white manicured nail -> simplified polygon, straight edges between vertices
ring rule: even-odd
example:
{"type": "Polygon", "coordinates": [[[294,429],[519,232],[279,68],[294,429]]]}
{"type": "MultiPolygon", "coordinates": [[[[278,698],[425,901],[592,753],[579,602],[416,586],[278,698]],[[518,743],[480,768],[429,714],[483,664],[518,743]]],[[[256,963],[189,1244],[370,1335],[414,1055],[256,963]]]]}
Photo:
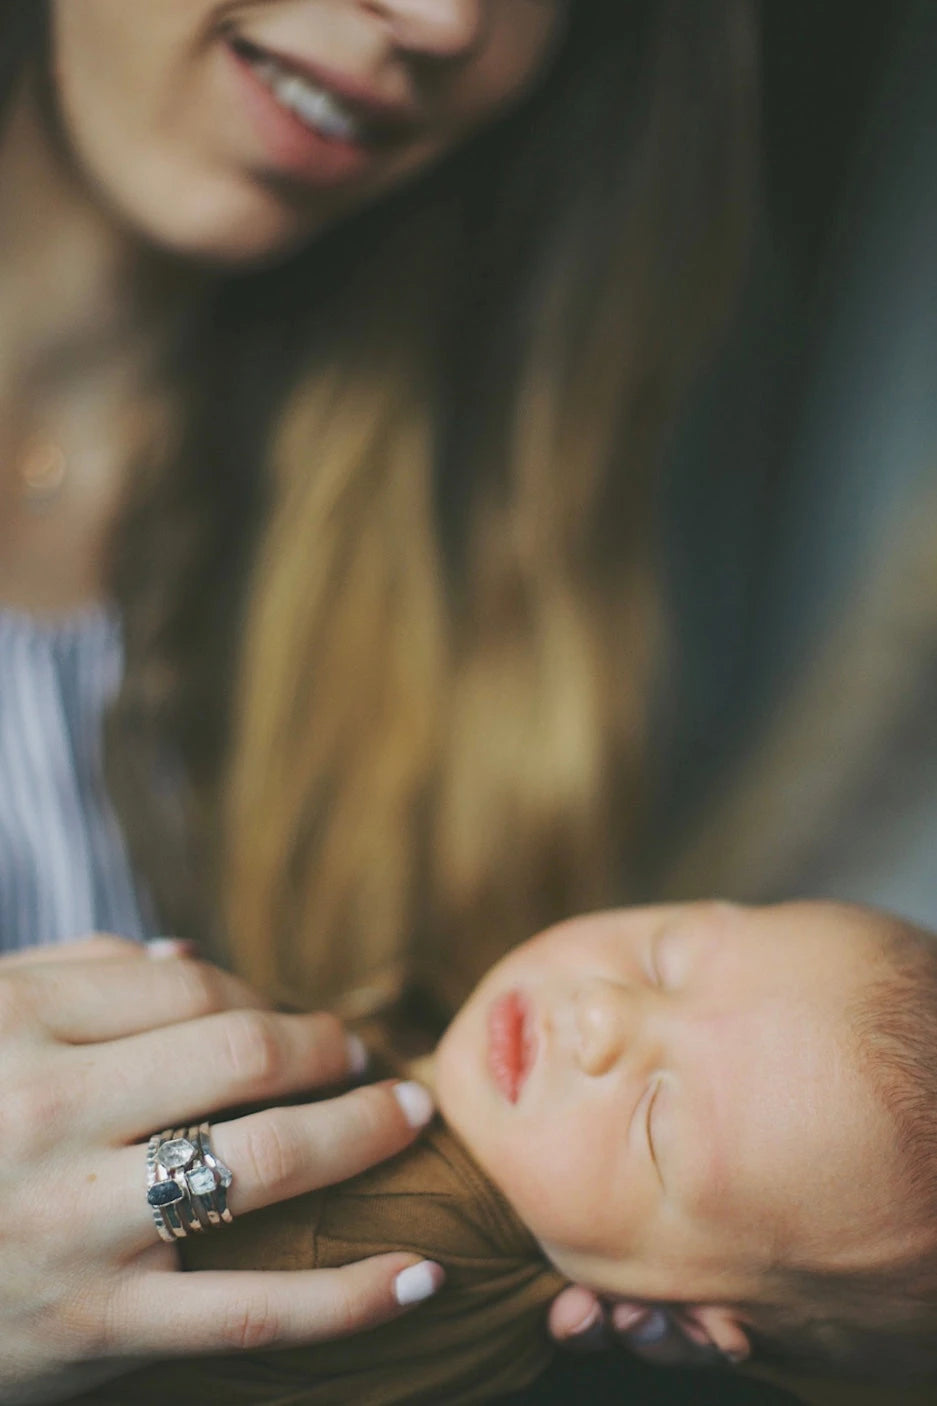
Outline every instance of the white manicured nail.
{"type": "Polygon", "coordinates": [[[146,955],[150,958],[156,960],[186,956],[192,952],[192,944],[183,939],[168,937],[158,937],[148,941],[145,946],[146,955]]]}
{"type": "Polygon", "coordinates": [[[431,1261],[422,1261],[401,1272],[394,1281],[394,1293],[398,1305],[405,1307],[418,1303],[432,1296],[441,1286],[444,1281],[444,1273],[439,1265],[431,1261]]]}
{"type": "Polygon", "coordinates": [[[392,1090],[409,1125],[414,1128],[422,1127],[433,1117],[435,1106],[429,1090],[423,1085],[414,1081],[404,1081],[396,1084],[392,1090]]]}
{"type": "Polygon", "coordinates": [[[349,1071],[354,1075],[358,1076],[364,1073],[367,1068],[369,1061],[368,1051],[364,1043],[358,1035],[351,1033],[346,1035],[346,1042],[348,1065],[349,1071]]]}

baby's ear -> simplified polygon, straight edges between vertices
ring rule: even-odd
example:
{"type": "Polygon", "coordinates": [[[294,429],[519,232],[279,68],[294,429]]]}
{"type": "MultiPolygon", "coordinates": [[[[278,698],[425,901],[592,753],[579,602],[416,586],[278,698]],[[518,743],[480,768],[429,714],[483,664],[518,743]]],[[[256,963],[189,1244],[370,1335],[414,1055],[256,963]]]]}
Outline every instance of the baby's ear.
{"type": "Polygon", "coordinates": [[[751,1343],[736,1309],[715,1305],[683,1305],[674,1312],[675,1320],[685,1335],[700,1346],[715,1347],[729,1362],[738,1363],[744,1361],[751,1355],[751,1343]]]}

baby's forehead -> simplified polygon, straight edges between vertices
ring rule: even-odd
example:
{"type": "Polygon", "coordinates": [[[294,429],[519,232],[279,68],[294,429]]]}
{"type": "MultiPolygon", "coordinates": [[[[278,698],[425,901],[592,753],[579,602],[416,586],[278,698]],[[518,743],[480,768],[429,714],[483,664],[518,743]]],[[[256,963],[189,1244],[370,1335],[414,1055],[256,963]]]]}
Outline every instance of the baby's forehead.
{"type": "Polygon", "coordinates": [[[802,933],[817,942],[841,943],[857,951],[865,950],[869,956],[888,954],[909,932],[907,925],[893,915],[858,905],[830,900],[790,900],[773,905],[735,909],[743,921],[746,914],[754,922],[762,921],[772,930],[776,940],[783,941],[784,937],[802,933]]]}
{"type": "MultiPolygon", "coordinates": [[[[769,953],[791,990],[799,986],[806,995],[826,993],[848,997],[870,990],[873,983],[887,986],[900,965],[907,940],[908,928],[894,917],[852,905],[823,901],[793,901],[771,907],[729,909],[723,930],[734,958],[741,959],[747,954],[754,963],[769,953]]],[[[705,930],[712,931],[712,915],[704,916],[705,930]]]]}

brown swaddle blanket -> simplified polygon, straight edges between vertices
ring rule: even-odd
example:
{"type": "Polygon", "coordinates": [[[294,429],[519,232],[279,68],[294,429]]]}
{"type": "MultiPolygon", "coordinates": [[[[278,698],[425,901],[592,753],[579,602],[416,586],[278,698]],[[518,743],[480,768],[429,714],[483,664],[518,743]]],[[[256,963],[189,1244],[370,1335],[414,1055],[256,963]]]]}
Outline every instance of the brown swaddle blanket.
{"type": "MultiPolygon", "coordinates": [[[[447,1282],[438,1294],[399,1319],[363,1334],[306,1348],[184,1359],[139,1369],[81,1399],[114,1406],[166,1406],[167,1401],[190,1400],[217,1406],[345,1406],[394,1406],[399,1403],[459,1406],[523,1388],[545,1368],[552,1354],[545,1323],[546,1307],[565,1282],[541,1255],[534,1239],[453,1135],[438,1119],[415,1146],[350,1181],[250,1214],[217,1231],[180,1242],[187,1269],[335,1267],[380,1252],[399,1249],[437,1260],[446,1268],[447,1282]]],[[[173,1279],[167,1276],[165,1293],[173,1293],[173,1279]]]]}

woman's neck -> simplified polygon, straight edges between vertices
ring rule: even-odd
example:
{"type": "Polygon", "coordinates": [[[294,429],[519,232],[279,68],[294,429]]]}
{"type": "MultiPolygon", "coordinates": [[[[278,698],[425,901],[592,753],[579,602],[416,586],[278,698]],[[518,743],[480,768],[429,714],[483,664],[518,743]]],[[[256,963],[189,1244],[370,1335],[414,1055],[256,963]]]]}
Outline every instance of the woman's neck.
{"type": "Polygon", "coordinates": [[[33,83],[23,83],[0,139],[0,603],[37,613],[65,614],[107,594],[106,567],[107,544],[130,465],[141,451],[140,436],[152,421],[153,368],[177,318],[199,293],[203,280],[143,244],[87,187],[72,167],[33,83]]]}
{"type": "Polygon", "coordinates": [[[64,368],[72,367],[75,375],[106,362],[125,364],[128,354],[159,335],[170,309],[192,293],[193,276],[146,246],[92,194],[72,166],[48,120],[34,82],[25,81],[15,99],[0,146],[0,390],[17,381],[21,390],[65,374],[64,368]]]}

